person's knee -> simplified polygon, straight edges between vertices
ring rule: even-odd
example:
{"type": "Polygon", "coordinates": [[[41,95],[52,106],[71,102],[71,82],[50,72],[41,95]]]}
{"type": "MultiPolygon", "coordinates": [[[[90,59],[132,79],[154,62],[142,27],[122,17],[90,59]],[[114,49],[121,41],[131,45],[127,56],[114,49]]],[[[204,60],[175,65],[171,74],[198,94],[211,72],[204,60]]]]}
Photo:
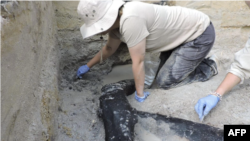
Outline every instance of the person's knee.
{"type": "Polygon", "coordinates": [[[167,73],[162,74],[164,73],[160,73],[157,77],[156,80],[159,87],[163,88],[168,87],[170,87],[174,84],[178,83],[183,79],[183,75],[174,75],[173,73],[165,72],[167,73]]]}
{"type": "Polygon", "coordinates": [[[156,80],[159,87],[162,88],[165,84],[165,82],[162,77],[157,77],[156,80]]]}

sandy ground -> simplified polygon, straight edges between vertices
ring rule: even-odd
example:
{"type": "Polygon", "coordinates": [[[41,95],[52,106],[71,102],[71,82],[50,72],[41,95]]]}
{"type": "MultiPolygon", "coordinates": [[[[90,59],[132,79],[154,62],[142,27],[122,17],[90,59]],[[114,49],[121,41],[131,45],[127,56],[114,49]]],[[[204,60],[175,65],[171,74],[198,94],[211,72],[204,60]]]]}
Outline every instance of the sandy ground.
{"type": "Polygon", "coordinates": [[[99,95],[94,95],[91,91],[85,90],[87,91],[80,92],[72,90],[66,90],[60,92],[61,100],[61,105],[58,110],[60,111],[58,118],[59,125],[58,128],[58,134],[56,140],[59,141],[99,141],[104,140],[105,135],[104,131],[104,127],[102,121],[97,117],[98,101],[99,95]]]}
{"type": "MultiPolygon", "coordinates": [[[[224,78],[227,72],[223,67],[222,62],[219,65],[219,74],[215,76],[210,80],[205,82],[198,82],[191,84],[168,90],[156,89],[153,88],[145,90],[149,91],[151,94],[145,102],[139,103],[134,100],[134,95],[128,96],[128,100],[132,106],[139,110],[152,113],[157,113],[165,115],[170,116],[176,117],[196,122],[200,122],[198,116],[195,111],[194,107],[197,101],[201,98],[207,95],[211,92],[215,90],[224,78]]],[[[250,91],[250,80],[245,80],[243,84],[238,85],[231,90],[228,94],[223,97],[223,100],[218,103],[218,104],[204,120],[203,123],[206,124],[223,129],[223,125],[228,124],[250,124],[250,91]]],[[[104,82],[109,82],[107,83],[116,82],[119,78],[121,75],[123,80],[125,75],[128,78],[133,78],[132,74],[131,65],[127,65],[120,67],[116,67],[109,75],[105,77],[104,82]]]]}
{"type": "MultiPolygon", "coordinates": [[[[76,140],[94,140],[99,141],[104,140],[105,133],[102,121],[98,117],[97,113],[100,93],[100,87],[98,87],[97,93],[87,89],[81,92],[71,89],[65,89],[60,92],[61,100],[61,106],[57,109],[61,112],[58,119],[59,125],[58,127],[59,131],[57,140],[63,141],[76,140]]],[[[157,113],[169,116],[176,117],[196,122],[200,122],[197,114],[194,109],[196,102],[201,98],[207,95],[210,91],[214,91],[226,75],[225,66],[221,65],[219,68],[219,74],[215,76],[210,80],[205,82],[199,82],[191,84],[168,90],[156,89],[145,89],[151,93],[151,94],[144,103],[139,103],[134,100],[134,94],[127,97],[131,105],[138,110],[153,113],[157,113]]],[[[221,102],[217,105],[203,121],[203,123],[209,125],[223,129],[223,125],[228,124],[250,124],[250,102],[249,97],[250,81],[246,80],[243,84],[237,86],[225,96],[221,102]]],[[[139,121],[135,127],[136,141],[151,141],[164,140],[168,135],[158,134],[158,131],[165,127],[164,123],[156,125],[154,119],[139,119],[139,121]],[[147,128],[148,125],[152,128],[147,128]]],[[[126,65],[113,68],[112,72],[105,76],[102,82],[102,86],[121,80],[133,78],[131,65],[126,65]]],[[[177,139],[181,141],[186,139],[177,139]]],[[[172,140],[175,140],[174,136],[172,140]]]]}
{"type": "MultiPolygon", "coordinates": [[[[139,103],[134,100],[134,95],[127,96],[130,104],[138,110],[147,112],[152,113],[158,113],[164,115],[190,120],[196,122],[200,122],[197,114],[195,111],[194,107],[197,101],[201,98],[205,96],[210,92],[214,91],[218,86],[224,78],[227,72],[224,68],[228,68],[226,67],[229,63],[225,64],[221,59],[218,69],[220,73],[208,81],[204,82],[198,82],[191,84],[168,90],[156,89],[145,89],[151,93],[151,94],[144,103],[139,103]]],[[[226,95],[223,98],[218,104],[203,121],[202,123],[216,127],[222,129],[224,125],[229,124],[250,124],[250,97],[249,99],[250,93],[249,94],[250,86],[250,80],[245,80],[244,84],[240,84],[235,87],[226,95]]],[[[135,129],[137,135],[137,139],[145,141],[154,138],[154,140],[160,140],[164,138],[164,136],[155,134],[146,129],[143,128],[148,121],[144,119],[146,121],[139,121],[135,129]]],[[[131,72],[132,74],[131,65],[120,67],[123,69],[115,68],[109,75],[106,79],[110,82],[116,82],[118,78],[120,72],[124,79],[123,73],[130,78],[132,77],[131,72]]],[[[159,127],[151,129],[153,130],[159,128],[159,127]]]]}
{"type": "Polygon", "coordinates": [[[189,140],[184,137],[181,137],[175,134],[170,128],[172,125],[161,121],[157,121],[154,119],[150,117],[146,118],[140,118],[139,116],[138,121],[138,122],[135,126],[135,133],[136,135],[134,140],[137,141],[187,141],[189,140]]]}
{"type": "MultiPolygon", "coordinates": [[[[144,103],[139,103],[135,101],[132,95],[128,97],[130,104],[138,110],[161,114],[169,116],[176,117],[197,122],[199,122],[199,118],[195,111],[194,107],[199,98],[206,96],[209,92],[214,91],[223,79],[226,73],[225,71],[221,71],[219,75],[215,76],[210,80],[206,82],[199,82],[176,88],[168,90],[152,89],[146,90],[152,93],[144,103]]],[[[210,113],[203,121],[204,124],[206,124],[223,129],[223,125],[228,124],[250,124],[250,101],[249,96],[250,82],[248,79],[244,84],[236,86],[233,90],[226,95],[210,113]]]]}
{"type": "MultiPolygon", "coordinates": [[[[85,64],[99,51],[101,42],[97,36],[89,40],[83,41],[79,31],[79,17],[75,17],[76,12],[74,3],[69,3],[64,7],[62,3],[24,3],[18,2],[18,5],[4,7],[10,10],[4,12],[10,19],[9,26],[5,26],[7,33],[5,36],[5,57],[1,60],[6,60],[5,71],[7,75],[3,75],[6,80],[6,95],[2,100],[5,106],[2,110],[2,115],[6,117],[4,121],[5,130],[3,131],[5,138],[22,140],[26,135],[32,138],[44,138],[48,139],[51,134],[52,140],[61,141],[80,141],[84,140],[89,141],[100,141],[104,140],[104,133],[103,122],[98,118],[97,111],[99,105],[100,90],[103,85],[132,77],[131,67],[127,66],[118,67],[113,69],[112,73],[106,75],[111,69],[111,65],[127,64],[129,59],[127,48],[120,50],[120,53],[115,56],[111,56],[110,60],[91,69],[82,80],[73,81],[73,76],[76,72],[79,66],[85,64]],[[58,129],[52,135],[54,116],[58,116],[57,119],[58,129]],[[59,98],[57,99],[57,78],[59,78],[59,98]],[[57,76],[57,59],[60,58],[60,68],[57,76]],[[60,112],[53,110],[55,104],[58,100],[60,106],[55,108],[60,112]],[[60,55],[53,54],[59,45],[60,55]],[[26,68],[21,71],[15,68],[26,68]],[[27,20],[32,21],[27,26],[27,20]],[[55,33],[62,37],[55,37],[55,33]],[[70,9],[74,11],[71,14],[70,9]],[[62,80],[59,77],[64,76],[62,80]],[[55,30],[57,25],[58,31],[55,30]]],[[[190,6],[202,10],[210,16],[217,30],[217,42],[212,51],[220,49],[225,55],[223,59],[220,73],[207,82],[192,84],[169,90],[152,89],[146,90],[152,93],[144,103],[137,103],[132,95],[128,97],[129,103],[138,110],[155,113],[160,113],[169,116],[177,117],[194,121],[199,122],[198,117],[194,110],[194,106],[198,99],[207,95],[209,91],[214,91],[224,77],[233,57],[232,53],[242,48],[242,40],[246,41],[249,31],[249,27],[243,19],[247,17],[243,7],[235,2],[223,5],[220,3],[207,2],[201,6],[196,5],[196,2],[187,2],[187,7],[190,6]]],[[[224,124],[250,124],[250,116],[249,91],[250,81],[248,80],[242,85],[236,86],[218,105],[205,119],[203,123],[217,127],[222,128],[224,124]]],[[[140,119],[136,127],[136,140],[163,140],[167,135],[157,133],[158,129],[165,129],[155,125],[155,121],[150,119],[140,119]],[[145,128],[150,125],[152,129],[145,128]]],[[[159,125],[165,127],[165,123],[159,125]]],[[[249,10],[244,3],[245,9],[249,10]]]]}
{"type": "MultiPolygon", "coordinates": [[[[131,65],[120,66],[113,68],[111,73],[107,74],[111,69],[111,66],[118,65],[117,63],[127,64],[128,62],[115,60],[127,60],[130,55],[124,55],[128,50],[121,50],[121,52],[105,63],[94,66],[85,76],[82,80],[72,81],[73,74],[75,74],[79,66],[87,63],[100,48],[100,42],[95,39],[84,43],[80,42],[74,42],[74,48],[66,49],[68,50],[62,53],[71,55],[70,56],[64,55],[61,60],[63,68],[60,69],[60,74],[66,77],[61,81],[59,94],[60,98],[60,107],[57,109],[61,112],[58,117],[59,129],[55,140],[62,141],[80,141],[84,140],[99,141],[103,141],[105,135],[103,123],[98,117],[97,112],[99,101],[101,87],[107,84],[121,80],[133,78],[131,65]],[[119,58],[125,56],[128,58],[119,58]]],[[[189,7],[194,7],[202,10],[210,16],[216,29],[217,40],[210,54],[216,53],[221,56],[219,70],[219,74],[215,76],[207,82],[199,82],[183,86],[169,90],[155,89],[147,89],[151,94],[144,103],[139,103],[135,101],[133,95],[127,97],[131,105],[138,110],[153,113],[157,113],[169,116],[190,120],[196,122],[200,122],[198,116],[195,111],[194,106],[199,99],[205,96],[210,92],[215,90],[224,78],[227,70],[232,62],[234,53],[243,47],[250,31],[248,27],[237,28],[242,26],[241,23],[232,22],[231,14],[238,15],[243,13],[232,13],[243,9],[242,8],[235,10],[230,3],[224,8],[219,5],[209,2],[205,3],[200,6],[195,5],[195,2],[187,2],[189,7]],[[207,3],[213,7],[211,11],[206,5],[207,3]],[[226,11],[229,9],[233,9],[233,11],[226,11]],[[227,19],[225,15],[230,17],[227,19]]],[[[250,124],[250,80],[246,80],[244,84],[237,86],[225,96],[203,121],[202,123],[223,129],[223,125],[228,124],[250,124]]],[[[136,141],[151,141],[163,140],[168,136],[165,134],[160,134],[156,131],[167,129],[164,123],[158,125],[153,119],[139,119],[138,123],[135,127],[136,141]],[[149,126],[152,128],[147,128],[149,126]]],[[[67,41],[68,30],[63,40],[67,41]]],[[[183,140],[181,139],[172,139],[175,140],[183,140]]]]}

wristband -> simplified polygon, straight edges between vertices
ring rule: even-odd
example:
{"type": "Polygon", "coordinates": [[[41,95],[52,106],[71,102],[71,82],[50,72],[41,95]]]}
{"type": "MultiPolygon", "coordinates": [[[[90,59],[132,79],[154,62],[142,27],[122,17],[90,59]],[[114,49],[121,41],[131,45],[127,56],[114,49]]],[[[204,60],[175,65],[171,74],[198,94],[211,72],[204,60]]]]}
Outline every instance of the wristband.
{"type": "Polygon", "coordinates": [[[212,92],[214,93],[211,93],[211,95],[215,95],[215,96],[219,97],[220,101],[222,100],[222,95],[216,92],[212,92]]]}

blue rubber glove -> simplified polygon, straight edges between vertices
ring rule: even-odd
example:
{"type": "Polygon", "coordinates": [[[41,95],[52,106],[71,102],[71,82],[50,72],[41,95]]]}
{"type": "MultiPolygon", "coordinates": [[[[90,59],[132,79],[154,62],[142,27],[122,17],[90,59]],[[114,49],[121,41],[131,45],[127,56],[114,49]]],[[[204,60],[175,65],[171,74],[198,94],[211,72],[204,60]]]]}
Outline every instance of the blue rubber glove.
{"type": "Polygon", "coordinates": [[[199,119],[202,121],[203,119],[210,111],[211,110],[215,107],[220,99],[220,98],[214,95],[209,95],[200,99],[199,100],[195,106],[195,109],[198,115],[199,115],[199,119]]]}
{"type": "Polygon", "coordinates": [[[89,71],[89,67],[86,65],[84,65],[80,67],[77,72],[77,77],[82,78],[82,75],[87,72],[89,71]]]}
{"type": "Polygon", "coordinates": [[[136,90],[135,92],[135,98],[138,102],[142,102],[146,100],[145,99],[151,94],[148,92],[144,92],[144,96],[142,97],[140,97],[138,96],[136,90]]]}

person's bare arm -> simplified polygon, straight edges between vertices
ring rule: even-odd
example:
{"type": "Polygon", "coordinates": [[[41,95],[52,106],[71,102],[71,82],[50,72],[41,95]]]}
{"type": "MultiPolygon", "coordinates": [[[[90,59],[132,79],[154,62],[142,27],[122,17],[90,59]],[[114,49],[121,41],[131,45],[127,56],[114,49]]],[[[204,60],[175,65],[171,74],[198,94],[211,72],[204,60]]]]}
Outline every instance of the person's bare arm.
{"type": "Polygon", "coordinates": [[[144,60],[146,44],[146,38],[139,43],[133,47],[129,48],[130,55],[132,60],[132,68],[135,82],[137,94],[138,96],[143,97],[144,95],[143,91],[144,87],[145,72],[144,67],[144,60]]]}
{"type": "Polygon", "coordinates": [[[231,73],[228,73],[222,82],[219,86],[216,91],[216,93],[218,93],[222,95],[226,94],[228,91],[229,91],[235,86],[240,83],[241,80],[240,77],[237,76],[231,73]]]}
{"type": "MultiPolygon", "coordinates": [[[[236,75],[232,73],[228,73],[224,79],[216,90],[215,92],[218,93],[216,94],[212,94],[202,98],[198,100],[198,101],[195,106],[195,109],[197,113],[198,114],[201,121],[203,120],[204,116],[206,116],[210,111],[211,110],[215,107],[220,99],[220,98],[216,96],[218,96],[217,94],[223,95],[227,93],[229,91],[235,86],[240,83],[241,79],[241,78],[236,75]]],[[[248,6],[250,7],[250,1],[245,1],[248,6]]]]}
{"type": "Polygon", "coordinates": [[[248,6],[250,9],[250,1],[245,0],[245,2],[248,6]]]}
{"type": "Polygon", "coordinates": [[[106,45],[103,47],[102,48],[95,56],[95,57],[90,60],[87,64],[88,67],[90,68],[96,64],[100,62],[101,58],[101,50],[102,52],[102,56],[103,60],[107,59],[110,56],[116,51],[119,46],[121,42],[120,40],[109,37],[109,38],[106,45]]]}
{"type": "MultiPolygon", "coordinates": [[[[222,82],[217,89],[216,92],[217,93],[221,94],[221,96],[225,94],[229,91],[235,86],[240,83],[241,80],[240,77],[237,76],[232,73],[228,73],[222,82]]],[[[248,6],[250,9],[250,1],[245,1],[245,2],[248,6]]]]}

